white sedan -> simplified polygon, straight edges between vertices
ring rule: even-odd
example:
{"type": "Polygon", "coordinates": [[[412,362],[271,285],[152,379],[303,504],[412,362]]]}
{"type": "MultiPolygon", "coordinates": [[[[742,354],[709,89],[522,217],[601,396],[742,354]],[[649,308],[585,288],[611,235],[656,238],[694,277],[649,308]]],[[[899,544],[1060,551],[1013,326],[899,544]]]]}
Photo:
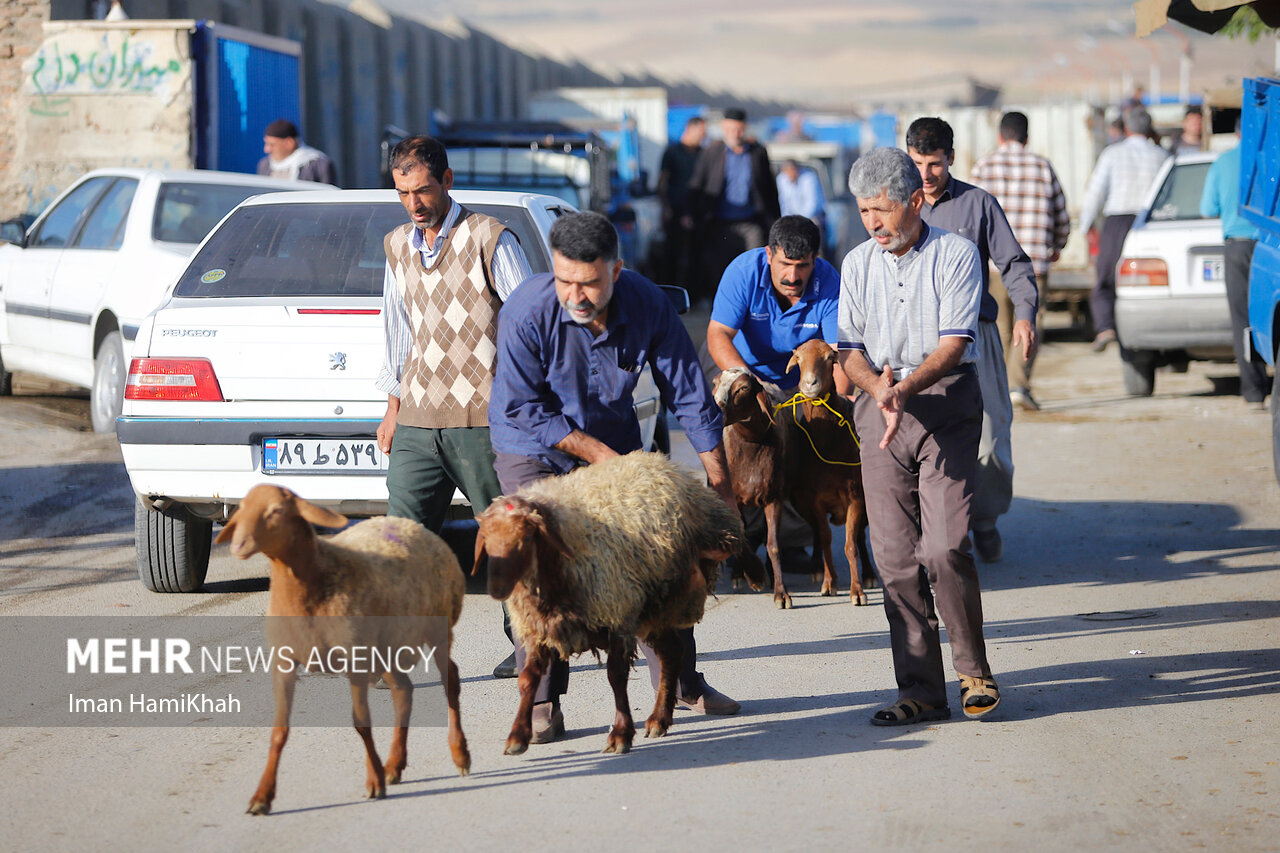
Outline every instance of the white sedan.
{"type": "MultiPolygon", "coordinates": [[[[268,479],[349,516],[379,515],[387,510],[386,457],[377,447],[375,433],[388,401],[374,384],[384,358],[382,303],[385,234],[408,220],[393,190],[354,190],[260,196],[243,203],[207,238],[159,308],[141,324],[117,432],[137,501],[135,530],[139,576],[154,591],[191,591],[200,588],[207,572],[212,522],[225,520],[251,487],[268,479]]],[[[557,216],[574,209],[560,198],[526,193],[454,190],[452,198],[472,210],[498,218],[519,238],[534,273],[550,272],[549,230],[557,216]]],[[[657,389],[647,375],[634,395],[646,447],[653,442],[659,404],[657,389]]]]}
{"type": "Polygon", "coordinates": [[[0,323],[0,394],[11,391],[11,371],[19,370],[90,389],[91,421],[96,432],[112,432],[121,407],[126,365],[140,322],[156,306],[199,243],[220,219],[247,196],[284,189],[320,189],[326,185],[282,181],[237,173],[120,168],[91,171],[56,198],[17,241],[0,247],[0,288],[3,292],[4,317],[0,323]]]}
{"type": "Polygon", "coordinates": [[[1126,393],[1142,397],[1153,394],[1157,366],[1185,367],[1189,358],[1228,361],[1232,358],[1231,326],[1225,288],[1223,239],[1220,220],[1201,217],[1199,205],[1208,168],[1217,155],[1213,153],[1193,153],[1169,158],[1155,180],[1146,206],[1126,238],[1117,271],[1115,315],[1126,393]]]}

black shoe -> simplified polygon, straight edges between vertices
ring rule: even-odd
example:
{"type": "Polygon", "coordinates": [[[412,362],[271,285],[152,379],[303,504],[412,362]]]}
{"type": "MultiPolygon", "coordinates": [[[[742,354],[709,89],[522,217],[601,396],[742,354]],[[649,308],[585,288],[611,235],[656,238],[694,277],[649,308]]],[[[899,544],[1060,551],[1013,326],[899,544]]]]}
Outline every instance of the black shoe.
{"type": "Polygon", "coordinates": [[[988,530],[973,530],[973,539],[974,547],[979,558],[986,563],[993,563],[999,561],[1002,556],[1003,545],[1001,535],[997,529],[993,528],[988,530]]]}
{"type": "Polygon", "coordinates": [[[516,667],[516,658],[514,650],[510,655],[495,667],[493,671],[493,677],[499,679],[516,677],[518,674],[516,667]]]}

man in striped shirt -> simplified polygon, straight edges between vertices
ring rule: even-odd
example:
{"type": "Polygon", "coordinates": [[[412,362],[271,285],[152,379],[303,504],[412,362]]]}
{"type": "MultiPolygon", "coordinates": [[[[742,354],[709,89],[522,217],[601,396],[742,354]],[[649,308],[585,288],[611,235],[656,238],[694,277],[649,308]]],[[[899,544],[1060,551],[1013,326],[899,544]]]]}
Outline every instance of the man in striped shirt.
{"type": "MultiPolygon", "coordinates": [[[[995,151],[978,160],[971,171],[974,182],[996,196],[1019,243],[1030,258],[1035,272],[1040,296],[1036,318],[1036,329],[1042,328],[1050,266],[1066,245],[1070,230],[1070,220],[1065,198],[1057,176],[1049,161],[1027,150],[1028,120],[1025,114],[1013,110],[1002,117],[999,131],[1001,142],[995,151]]],[[[1029,387],[1035,353],[1025,357],[1011,346],[1014,311],[1013,303],[1002,283],[997,287],[994,279],[992,289],[999,305],[998,323],[1005,352],[1011,400],[1025,409],[1039,409],[1029,387]]]]}
{"type": "Polygon", "coordinates": [[[878,574],[882,582],[898,692],[896,702],[874,713],[872,725],[893,726],[949,718],[938,616],[945,625],[965,716],[975,720],[993,711],[1001,698],[986,656],[979,582],[968,536],[983,418],[983,397],[975,365],[982,355],[977,343],[980,307],[984,293],[978,250],[972,242],[923,221],[924,184],[912,158],[898,148],[876,148],[856,160],[848,182],[871,238],[844,257],[838,311],[840,363],[850,380],[865,392],[854,400],[854,418],[862,449],[862,477],[878,574]]]}
{"type": "Polygon", "coordinates": [[[1080,225],[1086,233],[1098,225],[1100,213],[1105,217],[1100,229],[1096,267],[1096,283],[1089,301],[1095,332],[1093,350],[1099,352],[1116,339],[1114,315],[1116,270],[1125,238],[1151,187],[1168,153],[1149,138],[1153,127],[1150,114],[1136,106],[1124,115],[1126,138],[1105,148],[1100,155],[1090,180],[1082,209],[1080,225]]]}

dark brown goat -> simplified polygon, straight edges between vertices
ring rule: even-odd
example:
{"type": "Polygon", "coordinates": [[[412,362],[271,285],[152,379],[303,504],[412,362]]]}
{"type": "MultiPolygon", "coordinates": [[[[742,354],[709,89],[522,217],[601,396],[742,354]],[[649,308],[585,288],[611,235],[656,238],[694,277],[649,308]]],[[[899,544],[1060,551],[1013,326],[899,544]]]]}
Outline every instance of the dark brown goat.
{"type": "Polygon", "coordinates": [[[858,447],[853,431],[853,405],[835,391],[834,370],[838,369],[835,351],[823,340],[812,340],[795,349],[787,369],[800,368],[799,399],[779,412],[778,420],[787,429],[786,445],[788,449],[787,496],[793,507],[815,530],[813,562],[815,576],[820,560],[824,576],[820,593],[826,597],[838,594],[832,554],[830,523],[845,525],[845,552],[850,568],[852,602],[856,605],[868,604],[863,585],[876,585],[866,539],[867,522],[858,447]]]}
{"type": "MultiPolygon", "coordinates": [[[[785,464],[784,431],[776,425],[771,414],[773,403],[760,380],[745,368],[728,368],[715,379],[715,398],[724,414],[723,442],[739,510],[756,507],[762,508],[766,524],[766,552],[774,571],[774,603],[781,610],[793,605],[782,578],[779,540],[781,515],[785,498],[785,464]]],[[[733,584],[738,586],[740,568],[735,566],[733,584]]]]}

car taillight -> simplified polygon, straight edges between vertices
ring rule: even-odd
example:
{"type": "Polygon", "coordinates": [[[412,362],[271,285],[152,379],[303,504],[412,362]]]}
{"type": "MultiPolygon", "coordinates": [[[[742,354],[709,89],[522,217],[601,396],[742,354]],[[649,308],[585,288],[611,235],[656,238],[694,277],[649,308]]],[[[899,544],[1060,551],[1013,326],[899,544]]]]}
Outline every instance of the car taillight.
{"type": "Polygon", "coordinates": [[[221,390],[210,361],[206,359],[190,359],[134,358],[131,363],[125,391],[125,398],[132,400],[224,401],[221,390]]]}
{"type": "Polygon", "coordinates": [[[1169,286],[1167,265],[1163,260],[1148,258],[1122,258],[1118,268],[1116,282],[1117,287],[1169,286]]]}

